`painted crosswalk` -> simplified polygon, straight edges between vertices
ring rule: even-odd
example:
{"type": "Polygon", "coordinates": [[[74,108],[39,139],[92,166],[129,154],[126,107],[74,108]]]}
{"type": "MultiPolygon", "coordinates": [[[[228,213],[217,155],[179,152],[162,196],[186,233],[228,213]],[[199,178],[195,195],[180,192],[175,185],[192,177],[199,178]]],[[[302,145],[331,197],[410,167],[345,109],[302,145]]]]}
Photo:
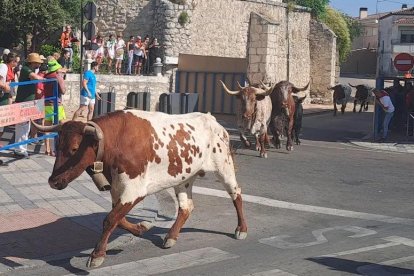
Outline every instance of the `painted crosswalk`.
{"type": "Polygon", "coordinates": [[[239,256],[216,248],[208,247],[199,249],[187,251],[151,258],[121,264],[108,267],[98,268],[90,271],[90,275],[100,275],[98,276],[107,275],[154,275],[192,267],[202,265],[239,258],[239,256]]]}

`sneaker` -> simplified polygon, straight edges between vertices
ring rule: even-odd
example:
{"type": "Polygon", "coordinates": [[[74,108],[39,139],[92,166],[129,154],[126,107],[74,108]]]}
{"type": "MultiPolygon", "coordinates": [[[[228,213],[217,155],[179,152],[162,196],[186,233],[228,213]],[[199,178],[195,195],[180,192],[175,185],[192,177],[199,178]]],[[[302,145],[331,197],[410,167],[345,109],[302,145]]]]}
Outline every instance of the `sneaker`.
{"type": "Polygon", "coordinates": [[[23,159],[27,159],[29,158],[29,154],[26,152],[14,151],[14,156],[17,158],[23,159]]]}

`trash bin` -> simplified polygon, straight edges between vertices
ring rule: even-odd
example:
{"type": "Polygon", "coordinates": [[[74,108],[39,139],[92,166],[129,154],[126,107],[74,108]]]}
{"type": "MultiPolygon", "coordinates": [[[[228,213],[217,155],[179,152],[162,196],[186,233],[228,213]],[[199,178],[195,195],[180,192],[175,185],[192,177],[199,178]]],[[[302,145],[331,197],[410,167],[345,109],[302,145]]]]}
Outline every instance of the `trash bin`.
{"type": "Polygon", "coordinates": [[[101,99],[101,100],[96,99],[95,103],[94,112],[94,117],[97,117],[103,114],[104,114],[115,111],[115,100],[116,96],[115,89],[114,87],[110,87],[109,91],[107,92],[100,93],[101,99]]]}
{"type": "Polygon", "coordinates": [[[194,112],[198,111],[198,94],[194,93],[164,93],[160,95],[159,102],[159,111],[164,112],[170,114],[182,114],[194,112]]]}
{"type": "Polygon", "coordinates": [[[129,92],[127,96],[127,100],[126,109],[137,109],[146,111],[150,111],[150,103],[151,93],[149,92],[129,92]]]}

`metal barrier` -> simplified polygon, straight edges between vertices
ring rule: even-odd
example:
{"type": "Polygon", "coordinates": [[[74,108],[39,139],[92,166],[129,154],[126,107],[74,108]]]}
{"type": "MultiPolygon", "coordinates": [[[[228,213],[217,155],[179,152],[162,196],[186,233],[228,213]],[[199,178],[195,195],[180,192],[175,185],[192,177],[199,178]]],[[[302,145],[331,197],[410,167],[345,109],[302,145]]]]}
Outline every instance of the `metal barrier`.
{"type": "Polygon", "coordinates": [[[109,91],[107,92],[100,93],[101,99],[101,100],[96,99],[95,103],[94,112],[94,117],[100,116],[100,115],[115,111],[115,100],[116,96],[115,89],[114,87],[109,87],[109,91]]]}
{"type": "Polygon", "coordinates": [[[164,112],[170,114],[182,114],[194,112],[198,111],[198,93],[164,93],[160,95],[159,102],[159,111],[164,112]]]}
{"type": "MultiPolygon", "coordinates": [[[[48,115],[43,118],[53,117],[54,124],[58,124],[58,86],[57,79],[45,79],[43,80],[36,80],[20,82],[14,82],[10,83],[10,87],[13,88],[20,86],[34,84],[52,82],[54,82],[53,92],[54,96],[43,99],[37,100],[34,101],[42,101],[49,100],[53,100],[53,114],[48,115]]],[[[26,140],[16,143],[9,144],[0,148],[0,151],[8,150],[16,147],[22,145],[40,141],[46,139],[57,137],[57,133],[50,133],[39,137],[26,140]]],[[[8,107],[10,105],[2,106],[0,108],[0,111],[2,107],[8,107]]],[[[9,124],[12,125],[14,124],[9,124]]],[[[10,125],[5,125],[8,126],[10,125]]]]}
{"type": "Polygon", "coordinates": [[[127,96],[127,100],[126,109],[137,109],[146,111],[150,111],[150,103],[151,93],[149,92],[129,92],[127,96]]]}

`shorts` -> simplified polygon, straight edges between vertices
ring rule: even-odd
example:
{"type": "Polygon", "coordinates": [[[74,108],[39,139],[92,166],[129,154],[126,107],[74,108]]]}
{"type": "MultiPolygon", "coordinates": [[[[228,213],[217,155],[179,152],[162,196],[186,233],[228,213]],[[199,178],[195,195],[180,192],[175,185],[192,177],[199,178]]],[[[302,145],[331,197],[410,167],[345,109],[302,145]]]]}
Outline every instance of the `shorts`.
{"type": "MultiPolygon", "coordinates": [[[[45,117],[45,121],[48,121],[53,122],[54,118],[54,116],[46,117],[48,115],[50,115],[54,113],[54,107],[52,106],[45,106],[45,117]]],[[[58,120],[59,122],[65,119],[66,119],[66,115],[63,106],[58,106],[58,120]]]]}
{"type": "Polygon", "coordinates": [[[140,55],[135,55],[134,53],[133,58],[133,62],[136,66],[137,65],[140,63],[142,63],[143,59],[144,58],[140,55]]]}
{"type": "Polygon", "coordinates": [[[90,98],[82,95],[80,95],[80,105],[88,106],[90,105],[94,105],[95,103],[95,98],[93,99],[90,98]]]}
{"type": "Polygon", "coordinates": [[[119,49],[117,50],[116,51],[116,59],[119,60],[123,60],[124,58],[124,49],[119,49]]]}

